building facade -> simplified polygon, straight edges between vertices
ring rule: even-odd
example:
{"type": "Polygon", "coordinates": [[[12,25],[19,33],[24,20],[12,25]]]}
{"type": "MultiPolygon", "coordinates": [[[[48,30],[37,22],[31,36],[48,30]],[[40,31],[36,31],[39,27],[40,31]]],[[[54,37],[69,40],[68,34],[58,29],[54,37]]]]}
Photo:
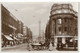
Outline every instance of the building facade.
{"type": "Polygon", "coordinates": [[[18,33],[23,34],[23,25],[24,25],[22,21],[18,20],[18,33]]]}
{"type": "Polygon", "coordinates": [[[32,41],[32,33],[31,29],[26,26],[24,26],[23,31],[24,36],[28,39],[26,39],[27,41],[28,42],[32,41]]]}
{"type": "Polygon", "coordinates": [[[23,22],[17,19],[13,14],[8,11],[10,10],[7,10],[2,4],[1,7],[1,14],[2,12],[1,17],[2,23],[1,21],[2,25],[2,32],[5,34],[10,34],[14,33],[15,34],[19,34],[17,33],[23,34],[23,22]]]}
{"type": "Polygon", "coordinates": [[[78,24],[77,26],[78,22],[77,18],[78,20],[77,13],[77,12],[73,10],[73,6],[70,4],[53,4],[51,8],[50,17],[49,21],[46,27],[46,32],[45,37],[46,35],[46,41],[49,40],[49,41],[52,40],[53,42],[53,44],[56,48],[58,43],[67,44],[69,47],[69,43],[72,42],[74,43],[74,40],[78,40],[76,39],[78,35],[78,24]]]}
{"type": "Polygon", "coordinates": [[[14,33],[12,34],[18,33],[18,19],[14,18],[16,17],[14,16],[2,5],[1,6],[1,14],[2,12],[1,17],[1,25],[2,23],[1,28],[2,26],[1,30],[2,28],[2,33],[6,34],[10,34],[14,33]]]}
{"type": "Polygon", "coordinates": [[[6,45],[13,45],[11,44],[15,45],[18,44],[25,43],[30,40],[32,41],[32,32],[30,28],[26,27],[24,29],[24,23],[16,18],[12,13],[1,4],[1,31],[2,35],[1,33],[2,37],[2,43],[3,41],[2,46],[3,47],[6,45]],[[24,32],[25,29],[25,34],[24,32]]]}

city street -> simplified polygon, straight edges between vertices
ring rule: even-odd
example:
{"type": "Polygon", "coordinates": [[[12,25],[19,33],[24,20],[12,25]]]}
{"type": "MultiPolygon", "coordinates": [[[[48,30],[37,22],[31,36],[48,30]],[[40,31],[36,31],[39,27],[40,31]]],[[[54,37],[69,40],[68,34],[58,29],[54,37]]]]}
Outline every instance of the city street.
{"type": "Polygon", "coordinates": [[[25,43],[26,44],[17,45],[13,46],[5,47],[2,48],[2,51],[27,51],[27,44],[25,43]]]}
{"type": "MultiPolygon", "coordinates": [[[[3,53],[5,51],[29,51],[29,48],[27,47],[28,45],[29,44],[25,43],[24,44],[12,46],[4,47],[2,49],[3,53]]],[[[50,51],[47,49],[48,50],[43,49],[45,50],[34,50],[31,46],[30,49],[32,51],[50,51]]],[[[58,51],[54,48],[54,46],[52,51],[58,51]]]]}
{"type": "Polygon", "coordinates": [[[77,25],[78,21],[78,3],[76,2],[74,3],[65,3],[67,4],[63,3],[12,3],[14,4],[8,3],[2,3],[1,6],[1,28],[2,26],[1,31],[1,51],[6,51],[8,52],[13,51],[11,52],[20,51],[78,51],[78,23],[77,25]]]}

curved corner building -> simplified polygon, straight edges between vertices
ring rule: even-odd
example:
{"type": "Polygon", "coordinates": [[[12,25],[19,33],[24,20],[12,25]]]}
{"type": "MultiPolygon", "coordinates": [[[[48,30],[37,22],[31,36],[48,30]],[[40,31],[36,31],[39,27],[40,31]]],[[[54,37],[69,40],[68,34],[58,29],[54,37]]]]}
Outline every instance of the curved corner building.
{"type": "MultiPolygon", "coordinates": [[[[71,44],[75,42],[75,40],[77,44],[77,38],[78,34],[77,27],[78,29],[77,23],[78,25],[77,21],[78,17],[77,16],[77,12],[73,10],[73,6],[70,4],[53,4],[51,10],[50,15],[50,19],[47,26],[46,27],[46,32],[45,36],[46,34],[46,39],[50,40],[49,39],[51,38],[52,42],[53,40],[53,44],[56,48],[57,46],[57,44],[60,43],[67,44],[69,47],[70,45],[71,44]],[[47,37],[49,36],[50,38],[47,37]],[[71,42],[72,42],[72,43],[71,43],[71,42]]],[[[49,42],[47,40],[45,41],[49,42]]]]}

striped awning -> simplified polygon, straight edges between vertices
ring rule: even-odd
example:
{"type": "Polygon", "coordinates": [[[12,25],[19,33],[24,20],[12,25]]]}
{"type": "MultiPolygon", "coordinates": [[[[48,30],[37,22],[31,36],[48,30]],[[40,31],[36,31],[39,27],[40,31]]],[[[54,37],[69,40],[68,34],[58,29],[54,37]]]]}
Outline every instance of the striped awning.
{"type": "Polygon", "coordinates": [[[13,40],[10,36],[6,35],[3,36],[8,40],[13,40]]]}
{"type": "Polygon", "coordinates": [[[14,37],[15,40],[20,40],[18,38],[14,37]]]}

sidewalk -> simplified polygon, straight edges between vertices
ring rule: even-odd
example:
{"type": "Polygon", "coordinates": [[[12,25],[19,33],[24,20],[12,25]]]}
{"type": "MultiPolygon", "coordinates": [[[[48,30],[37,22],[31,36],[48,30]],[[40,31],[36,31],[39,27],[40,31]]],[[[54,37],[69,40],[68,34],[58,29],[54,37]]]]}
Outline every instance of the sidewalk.
{"type": "MultiPolygon", "coordinates": [[[[49,49],[37,50],[32,49],[34,50],[31,51],[49,51],[49,49]]],[[[51,51],[59,51],[54,47],[53,46],[51,51]]]]}
{"type": "Polygon", "coordinates": [[[52,51],[59,51],[54,47],[52,47],[52,51]]]}
{"type": "Polygon", "coordinates": [[[58,49],[56,50],[63,51],[78,51],[78,48],[74,49],[74,47],[67,47],[69,48],[58,49]]]}
{"type": "Polygon", "coordinates": [[[1,51],[26,51],[27,49],[27,43],[24,43],[22,44],[11,46],[1,48],[1,51]]]}

